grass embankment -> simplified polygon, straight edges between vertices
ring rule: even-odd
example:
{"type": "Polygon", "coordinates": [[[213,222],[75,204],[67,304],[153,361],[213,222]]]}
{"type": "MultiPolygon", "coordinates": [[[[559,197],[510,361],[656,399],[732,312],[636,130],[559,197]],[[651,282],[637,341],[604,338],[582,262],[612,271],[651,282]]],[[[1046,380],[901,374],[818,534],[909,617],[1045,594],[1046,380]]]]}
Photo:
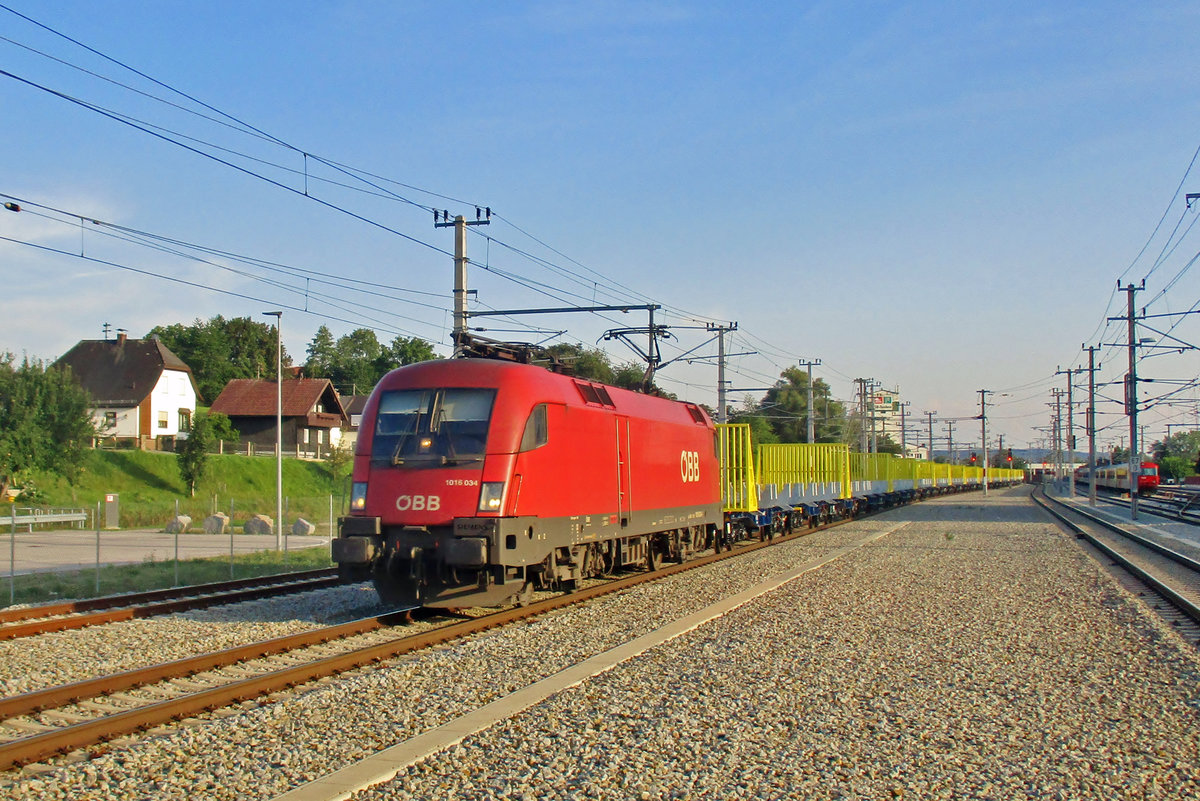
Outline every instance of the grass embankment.
{"type": "MultiPolygon", "coordinates": [[[[120,528],[162,528],[173,518],[178,503],[179,512],[192,518],[196,527],[215,510],[231,516],[231,525],[238,529],[254,514],[264,514],[274,519],[276,507],[276,460],[242,455],[210,455],[205,476],[198,484],[194,498],[189,496],[179,473],[175,454],[130,450],[89,450],[78,477],[73,482],[52,473],[34,476],[36,505],[83,508],[95,512],[97,503],[103,504],[107,493],[119,494],[120,528]]],[[[334,514],[340,514],[344,481],[334,481],[326,462],[283,459],[284,520],[289,525],[301,516],[317,525],[328,524],[330,495],[334,496],[334,514]]],[[[17,506],[27,505],[26,497],[18,498],[17,506]]]]}
{"type": "MultiPolygon", "coordinates": [[[[128,450],[89,451],[74,482],[53,474],[34,475],[32,493],[17,499],[16,505],[84,509],[95,515],[99,503],[102,522],[106,494],[119,495],[120,529],[164,529],[177,511],[192,518],[190,533],[202,533],[202,520],[217,510],[229,515],[235,538],[248,518],[259,513],[274,519],[276,507],[276,460],[242,455],[214,455],[209,458],[206,476],[198,485],[195,497],[188,496],[174,454],[128,450]]],[[[328,548],[319,547],[281,552],[273,551],[185,560],[146,561],[137,565],[100,567],[99,593],[94,569],[17,576],[14,583],[16,603],[32,603],[149,590],[181,584],[198,584],[330,565],[328,548]]],[[[333,481],[328,463],[285,459],[283,465],[284,521],[287,532],[298,517],[314,523],[320,536],[330,534],[330,502],[332,497],[334,516],[342,514],[344,481],[333,481]]],[[[5,575],[0,595],[0,605],[7,604],[14,590],[5,575]]]]}

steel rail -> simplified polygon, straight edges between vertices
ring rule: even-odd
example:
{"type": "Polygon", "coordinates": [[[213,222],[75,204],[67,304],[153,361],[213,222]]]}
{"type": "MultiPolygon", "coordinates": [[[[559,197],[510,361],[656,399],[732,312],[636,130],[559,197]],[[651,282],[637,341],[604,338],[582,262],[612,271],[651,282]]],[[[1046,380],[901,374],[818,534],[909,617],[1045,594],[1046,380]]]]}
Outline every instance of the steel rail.
{"type": "MultiPolygon", "coordinates": [[[[1093,545],[1105,555],[1137,578],[1195,622],[1200,623],[1200,605],[1183,596],[1170,586],[1137,565],[1133,561],[1051,507],[1034,493],[1030,497],[1048,513],[1062,522],[1093,545]]],[[[1076,513],[1106,527],[1116,529],[1104,521],[1094,520],[1091,516],[1072,509],[1076,513]]],[[[1130,538],[1139,540],[1139,544],[1146,544],[1133,534],[1130,538]]],[[[1129,536],[1129,533],[1115,529],[1121,534],[1129,536]]]]}
{"type": "MultiPolygon", "coordinates": [[[[1189,510],[1190,502],[1180,507],[1172,506],[1172,501],[1161,498],[1153,494],[1139,498],[1138,511],[1161,518],[1200,526],[1200,511],[1193,509],[1189,510]]],[[[1128,509],[1131,502],[1119,496],[1109,496],[1102,498],[1105,502],[1128,509]]]]}
{"type": "Polygon", "coordinates": [[[224,706],[284,690],[298,685],[526,619],[670,576],[794,540],[818,531],[827,530],[869,516],[873,512],[771,536],[764,534],[758,542],[743,540],[725,550],[655,570],[635,574],[532,603],[526,606],[508,608],[486,615],[461,621],[424,632],[273,671],[217,687],[0,744],[0,770],[5,770],[117,737],[224,706]]]}
{"type": "Polygon", "coordinates": [[[112,608],[70,616],[33,620],[0,627],[0,641],[37,635],[45,633],[85,628],[90,626],[170,614],[175,612],[258,599],[274,595],[332,587],[344,582],[335,575],[299,581],[287,581],[215,594],[192,596],[138,606],[112,608]]]}
{"type": "Polygon", "coordinates": [[[107,596],[97,598],[37,605],[24,608],[0,610],[0,623],[8,623],[31,619],[99,610],[108,608],[149,603],[193,595],[206,594],[278,583],[290,580],[302,580],[336,575],[336,568],[323,568],[242,579],[107,596]]]}
{"type": "Polygon", "coordinates": [[[1159,543],[1126,529],[1112,521],[1104,519],[1084,509],[1077,508],[1058,499],[1050,497],[1043,492],[1043,496],[1051,502],[1099,525],[1111,531],[1137,543],[1200,574],[1200,561],[1171,549],[1159,543]]]}
{"type": "Polygon", "coordinates": [[[0,721],[101,696],[170,679],[180,678],[246,661],[328,642],[377,630],[409,619],[411,610],[401,610],[381,615],[276,638],[127,671],[33,691],[0,699],[0,721]]]}

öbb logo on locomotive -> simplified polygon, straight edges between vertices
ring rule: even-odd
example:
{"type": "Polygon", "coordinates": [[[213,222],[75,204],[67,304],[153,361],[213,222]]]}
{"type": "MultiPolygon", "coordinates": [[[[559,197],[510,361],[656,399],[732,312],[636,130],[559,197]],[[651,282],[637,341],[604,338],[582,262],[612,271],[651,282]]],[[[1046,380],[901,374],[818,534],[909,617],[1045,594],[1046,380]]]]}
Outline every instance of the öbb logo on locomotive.
{"type": "Polygon", "coordinates": [[[395,505],[397,510],[401,512],[408,511],[438,511],[441,507],[441,498],[436,495],[401,495],[397,497],[395,505]]]}
{"type": "Polygon", "coordinates": [[[682,451],[680,456],[681,474],[682,480],[686,483],[700,481],[700,454],[696,451],[682,451]]]}

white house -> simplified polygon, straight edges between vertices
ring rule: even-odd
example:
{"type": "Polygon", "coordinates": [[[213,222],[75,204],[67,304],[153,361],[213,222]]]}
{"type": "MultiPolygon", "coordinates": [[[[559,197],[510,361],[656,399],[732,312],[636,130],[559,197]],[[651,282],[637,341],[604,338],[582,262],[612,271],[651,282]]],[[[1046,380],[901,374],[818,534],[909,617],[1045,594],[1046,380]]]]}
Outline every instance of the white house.
{"type": "Polygon", "coordinates": [[[198,393],[191,369],[157,339],[134,340],[121,333],[116,340],[82,340],[56,362],[56,366],[70,368],[77,381],[91,395],[93,419],[100,437],[139,441],[139,446],[154,447],[154,441],[162,437],[187,437],[195,411],[198,393]]]}

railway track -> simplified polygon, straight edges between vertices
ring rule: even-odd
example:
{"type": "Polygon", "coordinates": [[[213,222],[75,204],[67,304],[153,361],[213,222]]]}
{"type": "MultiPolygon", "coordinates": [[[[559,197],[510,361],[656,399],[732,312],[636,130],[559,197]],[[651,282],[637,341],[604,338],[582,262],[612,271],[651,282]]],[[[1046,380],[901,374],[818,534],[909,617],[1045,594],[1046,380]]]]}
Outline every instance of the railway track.
{"type": "MultiPolygon", "coordinates": [[[[1138,506],[1139,512],[1174,521],[1200,525],[1200,493],[1176,489],[1160,490],[1155,493],[1139,497],[1138,506]]],[[[1108,494],[1101,494],[1099,501],[1128,509],[1131,504],[1126,497],[1108,494]]]]}
{"type": "Polygon", "coordinates": [[[1035,492],[1031,497],[1046,511],[1061,521],[1131,575],[1149,591],[1157,595],[1177,613],[1163,615],[1174,625],[1187,628],[1186,634],[1200,645],[1200,561],[1180,553],[1150,538],[1089,513],[1077,507],[1035,492]]]}
{"type": "Polygon", "coordinates": [[[114,622],[171,614],[177,612],[335,586],[341,582],[335,569],[323,569],[125,595],[0,611],[0,641],[59,631],[77,629],[114,622]]]}
{"type": "Polygon", "coordinates": [[[285,688],[306,680],[304,667],[337,661],[337,657],[372,651],[372,647],[398,640],[388,629],[411,619],[412,609],[395,612],[151,666],[0,699],[0,769],[6,769],[130,733],[175,719],[285,688]],[[137,696],[127,692],[139,688],[137,696]],[[299,656],[305,664],[293,662],[299,656]]]}
{"type": "Polygon", "coordinates": [[[766,539],[741,541],[728,550],[649,572],[632,574],[514,608],[452,622],[415,634],[397,637],[390,628],[413,613],[408,610],[208,654],[0,699],[0,725],[8,729],[8,741],[0,743],[0,770],[11,769],[208,711],[276,692],[558,609],[741,555],[852,521],[848,518],[766,539]],[[272,662],[252,664],[269,656],[272,662]]]}

